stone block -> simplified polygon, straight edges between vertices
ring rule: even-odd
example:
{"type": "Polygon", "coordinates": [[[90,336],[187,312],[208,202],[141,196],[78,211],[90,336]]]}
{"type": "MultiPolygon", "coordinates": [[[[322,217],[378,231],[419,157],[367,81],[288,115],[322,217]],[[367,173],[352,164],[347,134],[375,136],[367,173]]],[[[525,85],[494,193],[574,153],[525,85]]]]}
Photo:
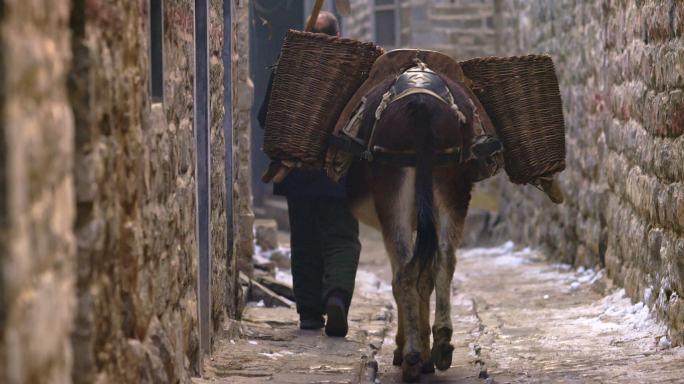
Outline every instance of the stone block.
{"type": "Polygon", "coordinates": [[[261,249],[266,251],[278,249],[278,226],[275,220],[269,219],[254,219],[254,225],[255,239],[256,243],[261,249]]]}

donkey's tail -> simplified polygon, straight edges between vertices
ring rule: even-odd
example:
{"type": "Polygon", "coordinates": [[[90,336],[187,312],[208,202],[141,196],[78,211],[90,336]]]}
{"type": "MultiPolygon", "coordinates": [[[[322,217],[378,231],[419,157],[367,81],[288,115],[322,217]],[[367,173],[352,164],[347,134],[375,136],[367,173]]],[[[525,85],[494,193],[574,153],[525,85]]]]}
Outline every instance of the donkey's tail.
{"type": "Polygon", "coordinates": [[[431,263],[438,249],[438,239],[433,211],[434,207],[434,200],[432,175],[434,152],[434,139],[432,131],[432,117],[435,112],[430,96],[418,94],[412,97],[407,106],[407,110],[415,135],[416,163],[415,193],[417,216],[417,234],[411,262],[417,262],[421,272],[431,263]]]}

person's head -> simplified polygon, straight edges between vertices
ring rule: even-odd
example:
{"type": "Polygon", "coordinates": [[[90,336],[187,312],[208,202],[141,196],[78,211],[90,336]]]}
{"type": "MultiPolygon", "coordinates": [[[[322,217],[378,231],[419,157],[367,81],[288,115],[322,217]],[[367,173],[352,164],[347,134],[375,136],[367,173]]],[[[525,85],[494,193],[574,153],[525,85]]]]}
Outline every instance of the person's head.
{"type": "Polygon", "coordinates": [[[313,32],[326,34],[332,36],[339,36],[340,34],[338,21],[334,14],[330,12],[326,11],[321,11],[319,14],[314,27],[313,32]]]}

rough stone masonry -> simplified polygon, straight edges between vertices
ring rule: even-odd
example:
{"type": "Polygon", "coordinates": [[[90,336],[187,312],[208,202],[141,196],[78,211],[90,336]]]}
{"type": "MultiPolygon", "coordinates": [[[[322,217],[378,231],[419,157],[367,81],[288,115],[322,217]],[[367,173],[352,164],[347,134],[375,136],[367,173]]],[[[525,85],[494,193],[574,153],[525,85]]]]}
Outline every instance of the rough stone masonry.
{"type": "MultiPolygon", "coordinates": [[[[494,55],[497,51],[496,18],[497,0],[398,0],[394,3],[395,21],[398,25],[398,47],[385,47],[391,49],[404,47],[437,50],[462,60],[474,57],[494,55]]],[[[343,18],[343,36],[361,40],[372,41],[382,27],[373,22],[376,12],[373,1],[365,0],[351,0],[351,15],[343,18]]],[[[384,13],[389,8],[383,7],[384,13]]]]}
{"type": "MultiPolygon", "coordinates": [[[[150,1],[0,0],[0,274],[0,383],[99,383],[190,382],[190,376],[198,373],[196,189],[195,180],[196,149],[193,116],[194,85],[193,0],[163,1],[164,98],[158,101],[150,98],[150,1]]],[[[223,128],[223,1],[211,0],[209,19],[211,190],[212,326],[216,332],[226,316],[237,317],[237,290],[226,208],[225,151],[223,128]]]]}
{"type": "Polygon", "coordinates": [[[511,235],[520,243],[543,244],[554,255],[577,265],[604,265],[610,276],[623,286],[634,301],[643,301],[653,308],[670,327],[670,338],[675,345],[684,343],[684,157],[684,2],[677,0],[604,0],[600,1],[556,0],[533,1],[505,0],[503,10],[504,24],[501,47],[507,54],[549,53],[555,61],[565,110],[567,133],[567,168],[559,178],[567,196],[565,205],[554,206],[540,193],[529,187],[514,186],[504,180],[503,211],[511,235]]]}
{"type": "Polygon", "coordinates": [[[0,383],[69,382],[73,357],[69,337],[71,331],[75,298],[74,277],[76,245],[72,224],[75,217],[73,171],[74,130],[66,83],[70,65],[70,50],[68,25],[70,10],[67,1],[54,2],[38,0],[2,0],[0,4],[0,274],[0,383]]]}

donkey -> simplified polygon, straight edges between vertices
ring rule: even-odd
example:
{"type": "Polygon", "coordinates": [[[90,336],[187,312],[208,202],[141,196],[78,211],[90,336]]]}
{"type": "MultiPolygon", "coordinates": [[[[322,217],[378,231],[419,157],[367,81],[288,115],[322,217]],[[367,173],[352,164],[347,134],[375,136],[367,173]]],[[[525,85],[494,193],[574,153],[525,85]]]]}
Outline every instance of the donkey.
{"type": "Polygon", "coordinates": [[[433,373],[436,369],[445,370],[450,367],[454,348],[450,342],[453,330],[450,312],[451,285],[456,263],[455,251],[459,245],[474,182],[477,178],[477,157],[469,156],[476,134],[475,121],[478,115],[469,93],[460,85],[431,71],[422,64],[408,70],[398,77],[389,79],[372,89],[367,95],[358,137],[363,138],[368,149],[365,159],[353,162],[347,177],[348,195],[352,210],[359,220],[381,231],[393,272],[392,287],[398,310],[398,329],[393,364],[401,366],[404,382],[418,381],[421,373],[433,373]],[[430,329],[430,296],[436,290],[436,313],[433,325],[430,329]],[[430,332],[434,343],[430,349],[430,332]]]}

